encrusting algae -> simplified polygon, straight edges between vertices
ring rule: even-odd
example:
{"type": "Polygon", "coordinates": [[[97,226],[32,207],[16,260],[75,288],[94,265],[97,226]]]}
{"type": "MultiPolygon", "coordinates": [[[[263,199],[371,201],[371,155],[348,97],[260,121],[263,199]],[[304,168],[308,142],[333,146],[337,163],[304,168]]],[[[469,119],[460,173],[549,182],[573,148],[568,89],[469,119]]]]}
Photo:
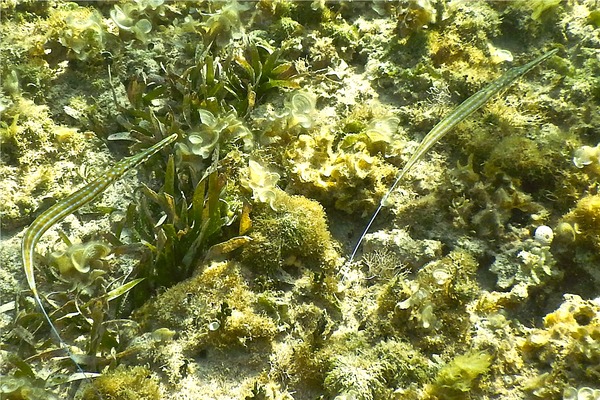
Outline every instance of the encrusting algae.
{"type": "Polygon", "coordinates": [[[0,228],[0,397],[10,399],[423,399],[572,399],[597,396],[600,381],[599,324],[600,203],[597,185],[600,114],[600,28],[596,1],[475,2],[445,1],[350,2],[267,0],[248,2],[138,0],[120,3],[59,1],[4,0],[0,2],[0,54],[5,62],[0,70],[0,228]],[[19,249],[25,242],[25,274],[19,249]],[[364,231],[364,245],[354,247],[364,231]]]}

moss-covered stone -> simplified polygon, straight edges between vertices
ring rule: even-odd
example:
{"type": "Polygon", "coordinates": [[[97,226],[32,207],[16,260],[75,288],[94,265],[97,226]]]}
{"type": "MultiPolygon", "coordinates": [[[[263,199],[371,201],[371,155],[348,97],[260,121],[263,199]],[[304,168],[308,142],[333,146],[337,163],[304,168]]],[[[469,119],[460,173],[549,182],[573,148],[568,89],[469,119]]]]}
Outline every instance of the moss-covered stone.
{"type": "Polygon", "coordinates": [[[208,346],[227,348],[233,346],[249,346],[257,341],[267,345],[277,332],[275,321],[260,311],[259,299],[256,293],[252,292],[242,276],[241,265],[235,262],[209,263],[195,276],[170,288],[151,300],[136,312],[134,317],[141,323],[145,330],[153,330],[161,328],[173,329],[182,340],[182,347],[188,351],[198,351],[208,346]]]}
{"type": "Polygon", "coordinates": [[[316,270],[331,271],[337,261],[337,255],[331,235],[329,231],[325,214],[323,208],[319,203],[301,196],[292,196],[276,188],[276,198],[271,203],[275,209],[268,204],[255,204],[251,215],[253,228],[249,235],[252,240],[244,248],[241,255],[241,260],[248,266],[258,273],[264,272],[272,274],[280,268],[286,266],[297,266],[306,267],[316,270]]]}
{"type": "Polygon", "coordinates": [[[119,366],[118,368],[103,375],[95,379],[93,383],[94,387],[88,386],[85,390],[82,396],[82,400],[98,400],[98,393],[106,400],[159,400],[163,398],[163,394],[161,390],[157,379],[147,367],[138,366],[132,367],[119,366]]]}
{"type": "Polygon", "coordinates": [[[541,396],[548,398],[559,395],[567,384],[597,384],[597,378],[600,374],[600,302],[596,300],[584,300],[579,296],[566,294],[565,300],[557,310],[544,316],[543,327],[531,330],[525,339],[520,342],[519,349],[522,353],[525,360],[531,363],[536,363],[545,373],[540,375],[539,379],[531,381],[528,386],[528,390],[541,396]]]}

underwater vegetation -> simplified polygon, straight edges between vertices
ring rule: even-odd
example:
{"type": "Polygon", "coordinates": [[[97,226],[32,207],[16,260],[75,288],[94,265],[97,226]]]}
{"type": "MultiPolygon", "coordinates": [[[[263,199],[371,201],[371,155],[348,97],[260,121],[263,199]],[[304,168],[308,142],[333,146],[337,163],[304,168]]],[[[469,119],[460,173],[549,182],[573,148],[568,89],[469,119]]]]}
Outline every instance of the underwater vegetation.
{"type": "Polygon", "coordinates": [[[10,399],[443,399],[592,399],[599,392],[600,196],[597,183],[600,170],[600,28],[596,0],[512,2],[413,0],[378,2],[262,0],[255,2],[137,0],[110,2],[0,0],[0,213],[0,397],[10,399]],[[19,249],[25,243],[25,273],[19,249]],[[364,231],[364,245],[354,247],[364,231]]]}
{"type": "Polygon", "coordinates": [[[162,398],[162,394],[156,378],[152,376],[152,372],[148,368],[141,366],[127,368],[127,367],[120,366],[95,380],[95,385],[99,392],[88,389],[82,395],[81,399],[97,399],[97,392],[104,398],[130,400],[136,399],[143,400],[158,400],[162,398]]]}

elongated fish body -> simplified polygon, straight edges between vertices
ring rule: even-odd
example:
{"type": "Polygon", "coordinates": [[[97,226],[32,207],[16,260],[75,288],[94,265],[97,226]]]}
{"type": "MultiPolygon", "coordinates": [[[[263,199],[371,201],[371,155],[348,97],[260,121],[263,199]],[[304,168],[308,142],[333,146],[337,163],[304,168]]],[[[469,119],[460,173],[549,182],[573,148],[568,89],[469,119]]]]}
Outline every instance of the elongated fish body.
{"type": "Polygon", "coordinates": [[[34,258],[35,246],[44,233],[51,227],[101,194],[108,186],[116,181],[128,171],[146,161],[152,156],[175,140],[177,135],[173,134],[140,153],[117,162],[114,167],[103,173],[90,183],[49,208],[36,218],[25,233],[22,242],[22,258],[27,281],[32,293],[52,331],[59,341],[62,347],[66,349],[69,356],[75,363],[80,372],[84,373],[68,349],[44,308],[38,293],[34,276],[34,258]]]}
{"type": "Polygon", "coordinates": [[[452,112],[440,121],[425,137],[411,156],[388,191],[383,197],[378,207],[371,218],[354,249],[349,260],[350,264],[353,261],[360,246],[364,238],[389,196],[394,190],[400,181],[405,175],[424,154],[447,133],[460,122],[466,118],[489,101],[492,97],[502,90],[508,87],[520,77],[548,58],[556,53],[559,49],[553,49],[528,63],[520,66],[509,69],[506,73],[470,97],[453,110],[452,112]]]}

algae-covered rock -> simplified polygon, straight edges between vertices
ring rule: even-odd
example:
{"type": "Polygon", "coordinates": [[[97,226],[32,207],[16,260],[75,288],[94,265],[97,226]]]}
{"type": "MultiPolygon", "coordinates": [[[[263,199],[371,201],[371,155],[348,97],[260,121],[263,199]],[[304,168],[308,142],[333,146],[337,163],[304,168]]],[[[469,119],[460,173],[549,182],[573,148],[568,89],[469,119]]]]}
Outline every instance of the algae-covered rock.
{"type": "Polygon", "coordinates": [[[525,359],[541,366],[546,371],[544,378],[530,384],[529,390],[545,396],[555,396],[563,390],[567,383],[579,385],[586,383],[592,385],[598,382],[597,378],[600,376],[600,300],[585,300],[576,295],[564,294],[565,300],[556,311],[546,315],[543,320],[544,328],[533,329],[525,339],[521,341],[519,347],[525,359]]]}
{"type": "Polygon", "coordinates": [[[346,332],[334,334],[325,341],[320,340],[320,336],[308,331],[302,340],[290,341],[288,345],[280,347],[273,358],[272,372],[277,379],[283,379],[292,388],[308,396],[325,393],[333,398],[350,398],[368,400],[389,398],[396,389],[404,389],[413,390],[427,381],[433,372],[434,366],[424,355],[404,340],[372,338],[365,332],[346,332]]]}
{"type": "Polygon", "coordinates": [[[274,320],[261,311],[257,294],[251,291],[242,274],[241,265],[235,261],[209,263],[195,276],[170,288],[147,303],[135,313],[134,318],[139,321],[146,330],[153,330],[161,328],[168,328],[176,332],[184,351],[196,352],[208,346],[214,346],[224,348],[239,346],[250,346],[257,343],[268,345],[276,333],[276,325],[274,320]]]}
{"type": "Polygon", "coordinates": [[[379,287],[376,312],[370,321],[370,329],[382,335],[406,335],[415,336],[415,343],[424,348],[440,351],[448,346],[448,337],[456,345],[470,342],[470,337],[466,332],[470,323],[468,309],[470,302],[476,298],[479,288],[474,278],[478,263],[467,251],[455,250],[446,256],[423,267],[417,274],[415,279],[399,274],[379,287]]]}
{"type": "Polygon", "coordinates": [[[119,366],[118,368],[103,375],[95,379],[93,383],[94,387],[88,386],[85,390],[82,396],[82,400],[97,400],[99,394],[106,400],[159,400],[163,398],[163,393],[160,388],[158,380],[147,367],[138,366],[132,367],[119,366]]]}
{"type": "Polygon", "coordinates": [[[495,146],[485,163],[484,170],[487,176],[492,177],[502,172],[519,179],[522,186],[529,192],[534,192],[538,187],[551,188],[556,180],[556,168],[566,168],[568,164],[568,159],[562,152],[564,145],[564,139],[560,134],[555,136],[550,140],[546,139],[543,143],[538,139],[534,140],[526,137],[516,136],[510,136],[503,139],[495,146]]]}
{"type": "Polygon", "coordinates": [[[442,253],[442,245],[439,241],[431,240],[416,240],[412,238],[406,230],[394,229],[388,232],[379,231],[365,236],[364,247],[365,255],[382,248],[394,254],[397,258],[399,263],[415,270],[429,262],[439,258],[442,253]]]}
{"type": "Polygon", "coordinates": [[[551,251],[551,245],[553,238],[553,232],[551,228],[544,226],[550,233],[543,233],[539,226],[533,238],[527,238],[522,241],[514,241],[500,250],[496,255],[495,259],[490,267],[490,271],[497,275],[497,286],[502,289],[510,289],[518,297],[527,298],[529,290],[543,287],[562,278],[563,272],[559,267],[551,251]]]}
{"type": "Polygon", "coordinates": [[[30,221],[33,211],[39,208],[47,198],[53,197],[57,200],[71,193],[73,186],[82,183],[83,179],[79,172],[83,172],[83,169],[79,169],[86,159],[88,153],[87,162],[105,162],[105,155],[93,153],[98,150],[98,141],[81,132],[78,129],[55,123],[47,106],[35,104],[33,101],[20,97],[3,113],[0,125],[0,142],[3,160],[9,161],[0,165],[0,210],[3,216],[1,224],[5,229],[30,221]]]}
{"type": "Polygon", "coordinates": [[[242,250],[241,259],[245,264],[257,272],[272,273],[285,266],[299,266],[318,270],[331,271],[337,262],[337,255],[332,238],[329,232],[326,218],[323,208],[319,203],[301,196],[292,196],[278,189],[273,189],[275,199],[268,204],[255,204],[251,215],[253,228],[249,235],[252,239],[242,250]]]}
{"type": "Polygon", "coordinates": [[[326,390],[337,398],[350,398],[367,400],[391,397],[396,388],[408,388],[413,387],[426,381],[431,373],[432,365],[421,353],[406,342],[390,340],[386,341],[380,341],[374,345],[370,345],[361,334],[357,334],[339,338],[339,342],[331,349],[325,349],[321,352],[326,356],[327,371],[324,382],[326,390]],[[331,351],[336,349],[337,345],[341,346],[337,351],[331,351]]]}

